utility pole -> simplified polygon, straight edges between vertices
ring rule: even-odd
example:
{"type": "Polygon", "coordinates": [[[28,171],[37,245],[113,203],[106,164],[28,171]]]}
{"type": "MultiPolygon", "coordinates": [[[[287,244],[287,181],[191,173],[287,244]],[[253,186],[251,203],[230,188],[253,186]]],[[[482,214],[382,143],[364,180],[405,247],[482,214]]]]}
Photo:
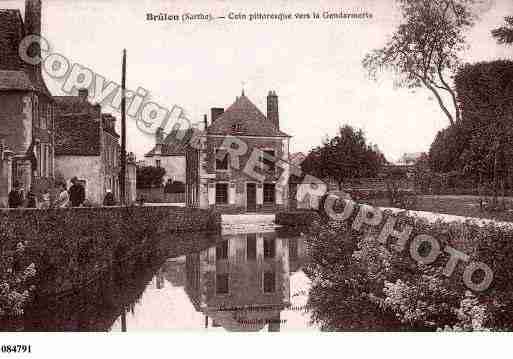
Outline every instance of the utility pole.
{"type": "Polygon", "coordinates": [[[120,162],[121,160],[120,171],[120,201],[122,206],[126,205],[126,188],[125,184],[126,178],[126,49],[124,49],[123,52],[122,66],[121,99],[121,155],[120,162]]]}

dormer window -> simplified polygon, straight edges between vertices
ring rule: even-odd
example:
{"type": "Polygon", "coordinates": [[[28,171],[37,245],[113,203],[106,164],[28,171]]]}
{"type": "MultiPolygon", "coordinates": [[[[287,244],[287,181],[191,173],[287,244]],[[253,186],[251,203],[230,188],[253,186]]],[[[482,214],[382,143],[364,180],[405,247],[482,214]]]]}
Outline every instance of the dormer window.
{"type": "Polygon", "coordinates": [[[241,132],[242,130],[242,125],[239,123],[234,123],[236,124],[232,124],[232,131],[237,132],[241,132]]]}

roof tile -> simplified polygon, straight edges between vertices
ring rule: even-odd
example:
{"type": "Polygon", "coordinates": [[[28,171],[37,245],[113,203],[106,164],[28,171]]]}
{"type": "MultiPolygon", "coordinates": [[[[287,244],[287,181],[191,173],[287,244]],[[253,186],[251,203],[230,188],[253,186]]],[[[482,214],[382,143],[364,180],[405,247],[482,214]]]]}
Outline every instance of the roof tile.
{"type": "Polygon", "coordinates": [[[91,118],[89,114],[72,114],[70,115],[61,115],[56,117],[55,122],[55,155],[68,155],[91,156],[98,156],[100,153],[100,125],[99,120],[91,118]]]}
{"type": "Polygon", "coordinates": [[[242,95],[220,116],[208,127],[207,134],[212,135],[256,136],[267,137],[290,137],[290,136],[276,128],[276,126],[270,121],[265,116],[245,95],[242,95]]]}

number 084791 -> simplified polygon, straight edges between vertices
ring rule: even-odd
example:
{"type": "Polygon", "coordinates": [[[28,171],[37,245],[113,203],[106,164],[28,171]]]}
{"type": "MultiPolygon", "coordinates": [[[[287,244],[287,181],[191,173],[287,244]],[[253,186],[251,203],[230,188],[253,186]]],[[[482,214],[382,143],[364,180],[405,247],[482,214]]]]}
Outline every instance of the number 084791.
{"type": "Polygon", "coordinates": [[[29,345],[7,345],[3,344],[5,345],[1,345],[0,350],[3,353],[31,353],[31,346],[29,345]]]}

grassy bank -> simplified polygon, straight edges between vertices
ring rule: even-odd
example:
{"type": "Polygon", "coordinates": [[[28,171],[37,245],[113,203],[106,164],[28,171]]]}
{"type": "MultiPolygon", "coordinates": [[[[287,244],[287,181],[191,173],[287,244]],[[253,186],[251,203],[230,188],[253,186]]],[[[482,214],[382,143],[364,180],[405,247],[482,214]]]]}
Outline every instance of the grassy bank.
{"type": "MultiPolygon", "coordinates": [[[[417,197],[417,202],[415,206],[409,209],[415,210],[469,217],[482,218],[501,221],[509,221],[513,222],[513,211],[481,211],[479,204],[479,197],[466,195],[462,196],[450,195],[436,196],[438,195],[423,195],[417,197]]],[[[363,203],[367,203],[379,207],[389,207],[389,201],[385,199],[375,199],[377,200],[363,201],[363,203]]],[[[506,208],[513,209],[513,199],[507,197],[506,202],[506,208]]]]}

